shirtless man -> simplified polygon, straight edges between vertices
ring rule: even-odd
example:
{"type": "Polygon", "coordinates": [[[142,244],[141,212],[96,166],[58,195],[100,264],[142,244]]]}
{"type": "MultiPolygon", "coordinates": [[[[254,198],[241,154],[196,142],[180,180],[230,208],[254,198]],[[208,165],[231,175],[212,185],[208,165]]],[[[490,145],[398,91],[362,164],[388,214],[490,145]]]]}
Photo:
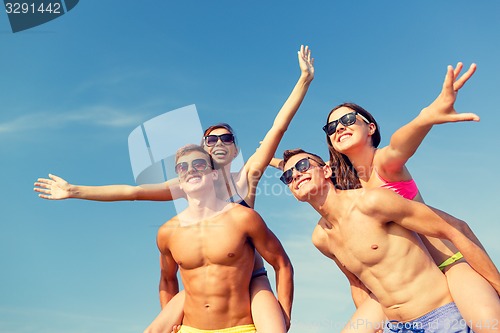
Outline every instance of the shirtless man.
{"type": "MultiPolygon", "coordinates": [[[[275,270],[278,298],[286,318],[290,319],[293,294],[293,271],[291,263],[280,242],[254,210],[235,203],[228,203],[216,197],[214,183],[219,174],[214,170],[210,155],[200,146],[193,145],[180,148],[176,156],[176,171],[179,177],[180,185],[187,197],[188,205],[186,209],[159,228],[157,242],[162,258],[164,271],[167,275],[167,281],[176,281],[176,273],[179,268],[185,291],[185,299],[183,324],[180,329],[181,333],[203,330],[209,332],[222,329],[226,332],[255,332],[251,314],[249,286],[254,265],[255,248],[275,270]]],[[[169,283],[166,287],[168,301],[176,294],[179,288],[177,283],[169,283]]]]}
{"type": "MultiPolygon", "coordinates": [[[[336,189],[331,178],[332,170],[319,156],[297,149],[284,152],[284,172],[281,180],[288,185],[292,193],[298,200],[307,202],[320,213],[322,217],[314,230],[312,238],[314,245],[326,256],[332,259],[348,277],[354,300],[363,299],[349,324],[344,328],[344,332],[375,332],[386,316],[389,320],[384,325],[384,332],[451,332],[470,332],[452,300],[445,277],[435,264],[415,233],[448,239],[454,243],[471,265],[493,285],[498,285],[500,278],[499,272],[484,250],[469,239],[473,236],[464,222],[420,203],[405,199],[388,189],[361,189],[344,191],[336,189]],[[365,297],[358,297],[365,292],[365,297]]],[[[492,321],[499,319],[492,317],[492,321]]]]}

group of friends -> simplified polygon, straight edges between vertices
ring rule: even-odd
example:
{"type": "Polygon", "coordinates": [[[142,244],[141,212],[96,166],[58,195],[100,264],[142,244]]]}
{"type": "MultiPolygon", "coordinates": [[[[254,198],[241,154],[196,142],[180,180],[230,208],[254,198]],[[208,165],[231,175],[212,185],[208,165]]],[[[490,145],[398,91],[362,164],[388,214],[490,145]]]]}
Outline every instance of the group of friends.
{"type": "Polygon", "coordinates": [[[159,184],[135,186],[123,185],[89,186],[74,185],[55,175],[38,179],[34,186],[41,198],[55,200],[71,198],[104,201],[137,200],[168,201],[183,197],[188,201],[187,207],[159,228],[157,236],[161,273],[159,293],[162,310],[144,332],[148,333],[171,332],[194,333],[213,332],[236,333],[285,333],[290,328],[294,287],[292,264],[281,243],[254,209],[258,184],[267,166],[283,169],[281,180],[299,201],[308,202],[321,216],[312,234],[312,241],[320,252],[334,261],[348,279],[356,311],[342,332],[500,332],[500,273],[466,222],[425,204],[411,175],[405,166],[433,126],[442,123],[480,120],[476,114],[457,113],[454,107],[458,92],[476,71],[474,64],[460,76],[464,65],[448,66],[440,95],[414,119],[393,134],[388,146],[378,149],[381,139],[378,124],[370,113],[357,104],[347,102],[336,107],[328,114],[324,128],[330,159],[325,162],[319,155],[299,149],[285,150],[283,159],[274,157],[279,143],[300,106],[314,77],[314,60],[308,47],[301,46],[298,57],[301,75],[259,147],[238,172],[231,171],[231,163],[239,152],[234,130],[224,122],[205,129],[201,145],[194,144],[180,147],[175,157],[175,171],[178,177],[159,184]],[[270,284],[263,259],[275,270],[276,297],[270,284]],[[185,290],[179,291],[178,271],[185,290]]]}

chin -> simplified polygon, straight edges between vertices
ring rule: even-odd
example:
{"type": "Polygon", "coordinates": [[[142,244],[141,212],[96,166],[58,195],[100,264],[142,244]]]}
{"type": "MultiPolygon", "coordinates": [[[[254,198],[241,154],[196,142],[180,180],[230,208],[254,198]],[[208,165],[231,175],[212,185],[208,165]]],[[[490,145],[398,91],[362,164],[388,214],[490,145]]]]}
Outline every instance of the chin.
{"type": "Polygon", "coordinates": [[[227,157],[225,158],[219,158],[213,159],[214,163],[216,167],[220,168],[227,165],[231,163],[231,159],[228,159],[227,157]]]}
{"type": "Polygon", "coordinates": [[[301,202],[303,202],[307,201],[308,197],[308,194],[305,195],[301,194],[293,193],[295,194],[293,194],[296,199],[301,202]]]}
{"type": "Polygon", "coordinates": [[[335,144],[333,144],[333,147],[336,151],[341,152],[345,150],[349,147],[352,146],[346,142],[344,143],[339,142],[335,142],[335,144]]]}

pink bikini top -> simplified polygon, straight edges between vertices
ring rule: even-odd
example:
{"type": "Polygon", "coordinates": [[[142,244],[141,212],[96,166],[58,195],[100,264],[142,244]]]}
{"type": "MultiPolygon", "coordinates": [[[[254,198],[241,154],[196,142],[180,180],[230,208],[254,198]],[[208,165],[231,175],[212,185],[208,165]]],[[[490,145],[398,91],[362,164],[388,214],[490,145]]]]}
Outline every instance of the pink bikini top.
{"type": "Polygon", "coordinates": [[[391,182],[387,181],[380,176],[376,170],[374,171],[377,176],[384,184],[380,185],[380,187],[389,189],[400,195],[406,199],[413,200],[418,193],[418,188],[414,180],[412,179],[404,181],[391,182]]]}

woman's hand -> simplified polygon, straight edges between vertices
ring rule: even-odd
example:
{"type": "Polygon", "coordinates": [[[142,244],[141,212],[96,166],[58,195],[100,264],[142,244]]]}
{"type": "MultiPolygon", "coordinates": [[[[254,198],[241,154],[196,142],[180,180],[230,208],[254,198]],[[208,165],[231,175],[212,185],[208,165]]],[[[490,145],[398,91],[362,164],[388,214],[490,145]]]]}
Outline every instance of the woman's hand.
{"type": "Polygon", "coordinates": [[[314,78],[314,58],[311,58],[311,52],[308,46],[301,45],[299,52],[298,50],[298,55],[299,65],[303,76],[305,76],[308,81],[312,81],[314,78]]]}
{"type": "Polygon", "coordinates": [[[472,121],[478,121],[481,119],[475,113],[457,113],[454,107],[458,92],[475,72],[476,70],[476,65],[472,64],[467,72],[465,73],[459,78],[458,77],[463,67],[463,64],[459,62],[455,69],[450,65],[448,67],[447,72],[441,93],[439,95],[430,105],[422,110],[421,115],[425,121],[432,125],[451,122],[472,121]]]}

